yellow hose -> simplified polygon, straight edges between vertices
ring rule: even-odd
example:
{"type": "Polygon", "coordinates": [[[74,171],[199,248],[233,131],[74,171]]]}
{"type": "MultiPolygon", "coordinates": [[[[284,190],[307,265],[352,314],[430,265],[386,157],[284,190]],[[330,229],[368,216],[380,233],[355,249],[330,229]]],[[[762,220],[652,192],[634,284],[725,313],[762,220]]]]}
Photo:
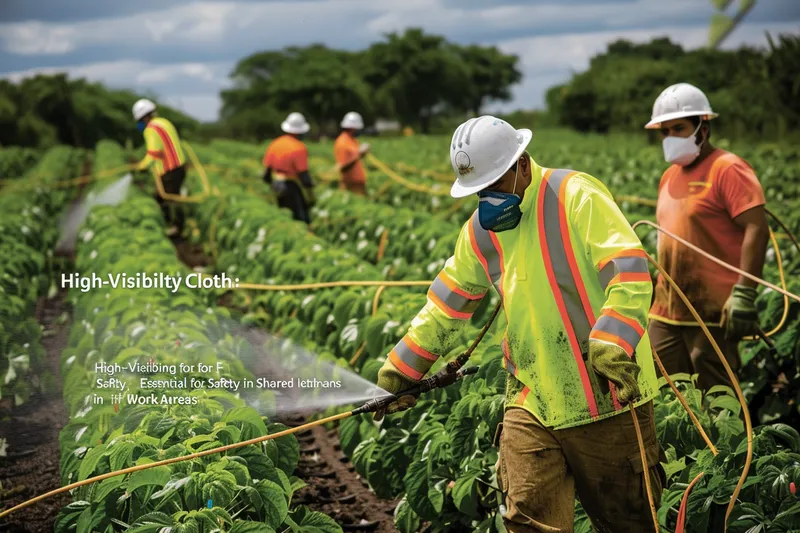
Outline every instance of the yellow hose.
{"type": "Polygon", "coordinates": [[[190,145],[186,141],[182,141],[182,145],[185,147],[193,166],[199,173],[203,188],[203,192],[194,196],[183,196],[179,194],[166,193],[161,177],[157,176],[153,174],[156,186],[159,196],[164,199],[181,203],[200,203],[208,197],[211,191],[207,176],[203,167],[190,145]]]}
{"type": "Polygon", "coordinates": [[[75,489],[87,485],[113,477],[152,468],[171,464],[219,453],[253,444],[257,444],[301,431],[308,428],[351,417],[353,412],[349,411],[315,421],[310,422],[298,427],[290,428],[276,433],[255,438],[191,454],[110,472],[64,486],[28,500],[7,510],[0,512],[0,518],[7,516],[17,511],[49,498],[75,489]]]}

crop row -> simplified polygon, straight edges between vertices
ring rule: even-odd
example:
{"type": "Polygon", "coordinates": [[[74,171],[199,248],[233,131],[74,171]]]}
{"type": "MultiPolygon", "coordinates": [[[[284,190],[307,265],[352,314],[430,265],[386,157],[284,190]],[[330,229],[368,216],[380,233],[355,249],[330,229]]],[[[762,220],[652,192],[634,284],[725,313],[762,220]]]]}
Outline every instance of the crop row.
{"type": "MultiPolygon", "coordinates": [[[[69,483],[115,470],[181,456],[273,433],[285,427],[269,422],[239,396],[210,387],[209,379],[253,377],[248,368],[257,358],[257,353],[245,339],[231,335],[235,325],[226,309],[212,306],[213,295],[183,286],[179,290],[127,287],[69,291],[74,315],[67,348],[63,352],[64,399],[71,419],[60,434],[62,482],[69,483]],[[138,373],[124,369],[112,376],[126,383],[121,402],[97,381],[110,382],[102,364],[128,369],[137,364],[147,367],[138,373]],[[207,384],[190,390],[164,382],[176,377],[207,384]],[[220,371],[199,372],[201,362],[216,369],[218,361],[224,365],[220,371]],[[194,367],[188,372],[172,371],[182,365],[194,367]],[[163,383],[142,383],[141,378],[163,383]]],[[[113,477],[73,491],[74,502],[61,509],[54,531],[116,531],[120,527],[133,532],[184,531],[273,532],[279,530],[340,532],[330,518],[302,507],[292,509],[292,495],[304,483],[292,475],[299,457],[299,445],[292,435],[255,445],[113,477]]],[[[185,276],[192,272],[178,261],[174,248],[165,236],[160,210],[152,199],[134,189],[120,206],[95,206],[80,233],[75,269],[80,274],[93,273],[105,280],[120,275],[167,273],[185,276]]],[[[96,170],[118,167],[124,160],[120,146],[104,141],[97,146],[96,170]]],[[[271,402],[269,396],[259,398],[261,405],[271,402]]]]}
{"type": "Polygon", "coordinates": [[[0,195],[0,266],[0,398],[7,399],[15,406],[27,401],[31,393],[42,388],[47,389],[52,377],[43,365],[45,354],[41,342],[41,328],[33,317],[38,297],[47,294],[52,282],[54,269],[52,249],[59,236],[57,217],[69,198],[69,193],[56,189],[48,189],[47,185],[58,179],[70,178],[78,172],[82,154],[67,147],[61,146],[50,149],[22,181],[7,185],[0,195]]]}

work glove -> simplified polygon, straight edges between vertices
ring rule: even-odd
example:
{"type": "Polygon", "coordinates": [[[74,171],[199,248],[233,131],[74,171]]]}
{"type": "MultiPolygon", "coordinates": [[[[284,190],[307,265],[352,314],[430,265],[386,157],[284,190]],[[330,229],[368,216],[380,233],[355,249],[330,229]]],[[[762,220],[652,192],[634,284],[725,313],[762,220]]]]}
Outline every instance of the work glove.
{"type": "Polygon", "coordinates": [[[367,143],[362,143],[359,149],[360,153],[362,156],[369,152],[370,148],[369,144],[367,143]]]}
{"type": "Polygon", "coordinates": [[[755,304],[757,293],[756,289],[743,285],[735,284],[723,308],[720,323],[720,328],[724,329],[725,340],[738,340],[745,336],[757,334],[759,328],[758,315],[755,304]]]}
{"type": "Polygon", "coordinates": [[[637,380],[640,371],[639,367],[620,346],[599,342],[590,342],[589,351],[589,360],[592,367],[597,374],[612,382],[617,387],[617,398],[623,405],[640,398],[640,393],[637,380]]]}
{"type": "MultiPolygon", "coordinates": [[[[403,375],[394,365],[388,357],[378,374],[378,379],[377,383],[378,387],[392,394],[408,389],[418,383],[403,375]]],[[[377,411],[373,416],[373,420],[377,422],[382,420],[386,414],[390,414],[408,409],[412,407],[416,404],[416,397],[406,395],[399,398],[394,402],[388,405],[386,409],[377,411]]]]}
{"type": "Polygon", "coordinates": [[[283,181],[278,181],[276,180],[271,183],[271,188],[278,198],[282,197],[286,194],[287,190],[287,184],[283,181]]]}

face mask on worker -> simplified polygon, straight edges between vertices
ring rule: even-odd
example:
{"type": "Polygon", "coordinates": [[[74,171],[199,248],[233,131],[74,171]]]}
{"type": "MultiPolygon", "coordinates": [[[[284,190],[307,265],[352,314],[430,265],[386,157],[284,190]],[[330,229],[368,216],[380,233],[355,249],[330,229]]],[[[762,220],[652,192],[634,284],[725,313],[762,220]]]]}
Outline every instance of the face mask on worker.
{"type": "Polygon", "coordinates": [[[519,170],[519,164],[517,164],[513,190],[515,192],[510,193],[495,191],[480,191],[478,194],[480,200],[478,212],[479,222],[482,228],[488,231],[499,232],[510,230],[516,228],[520,221],[522,216],[520,208],[521,198],[515,194],[516,186],[519,170]]]}
{"type": "Polygon", "coordinates": [[[692,163],[698,156],[700,152],[700,143],[697,143],[696,136],[702,125],[701,121],[690,136],[683,138],[684,137],[669,136],[663,139],[662,143],[665,160],[670,163],[686,166],[692,163]]]}
{"type": "Polygon", "coordinates": [[[146,128],[147,125],[145,121],[139,120],[141,121],[137,121],[136,126],[139,133],[143,133],[146,128]]]}

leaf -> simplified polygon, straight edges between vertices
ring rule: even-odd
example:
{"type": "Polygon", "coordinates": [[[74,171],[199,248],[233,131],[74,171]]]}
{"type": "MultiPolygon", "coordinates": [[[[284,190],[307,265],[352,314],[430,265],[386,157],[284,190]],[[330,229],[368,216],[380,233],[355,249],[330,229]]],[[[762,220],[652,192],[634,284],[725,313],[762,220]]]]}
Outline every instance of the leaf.
{"type": "Polygon", "coordinates": [[[464,474],[456,480],[452,493],[453,500],[458,510],[467,515],[476,518],[480,516],[478,509],[478,496],[477,483],[476,479],[481,475],[481,470],[472,468],[468,470],[465,476],[464,474]]]}
{"type": "Polygon", "coordinates": [[[260,480],[256,487],[263,502],[263,510],[265,517],[265,523],[276,530],[284,521],[289,512],[287,501],[284,490],[280,486],[273,482],[268,480],[260,480]]]}
{"type": "Polygon", "coordinates": [[[100,461],[103,457],[106,447],[104,446],[96,446],[88,451],[82,459],[78,473],[78,481],[84,480],[91,476],[100,461]]]}
{"type": "Polygon", "coordinates": [[[709,46],[715,48],[718,46],[721,39],[733,25],[733,20],[729,17],[720,13],[713,13],[709,33],[709,46]]]}
{"type": "Polygon", "coordinates": [[[128,479],[126,486],[126,492],[132,493],[139,488],[153,485],[163,487],[170,481],[171,471],[168,466],[160,466],[139,471],[133,472],[128,479]]]}
{"type": "Polygon", "coordinates": [[[407,495],[404,495],[394,511],[394,523],[401,533],[415,533],[419,530],[420,524],[420,520],[408,503],[407,499],[407,495]]]}
{"type": "Polygon", "coordinates": [[[733,397],[725,395],[721,395],[714,398],[709,406],[713,409],[726,409],[731,412],[735,415],[738,416],[741,410],[741,405],[737,399],[733,397]]]}
{"type": "Polygon", "coordinates": [[[107,478],[98,484],[96,491],[92,497],[95,502],[101,502],[110,494],[121,486],[124,480],[124,476],[114,476],[116,477],[107,478]]]}
{"type": "Polygon", "coordinates": [[[243,429],[241,439],[246,440],[263,436],[267,434],[267,429],[261,417],[256,410],[250,407],[235,407],[227,412],[221,421],[230,423],[235,422],[243,423],[246,427],[241,428],[243,429]]]}
{"type": "Polygon", "coordinates": [[[341,533],[342,529],[332,518],[324,514],[310,510],[305,506],[301,506],[291,514],[290,525],[293,532],[298,533],[341,533]]]}
{"type": "Polygon", "coordinates": [[[245,520],[236,520],[233,526],[229,531],[229,533],[275,533],[276,530],[264,523],[245,520]]]}

